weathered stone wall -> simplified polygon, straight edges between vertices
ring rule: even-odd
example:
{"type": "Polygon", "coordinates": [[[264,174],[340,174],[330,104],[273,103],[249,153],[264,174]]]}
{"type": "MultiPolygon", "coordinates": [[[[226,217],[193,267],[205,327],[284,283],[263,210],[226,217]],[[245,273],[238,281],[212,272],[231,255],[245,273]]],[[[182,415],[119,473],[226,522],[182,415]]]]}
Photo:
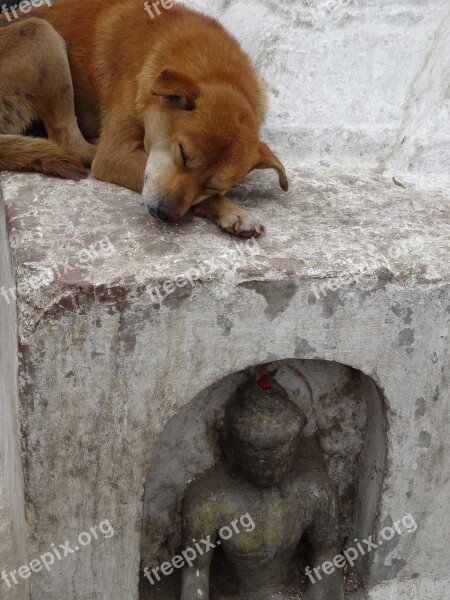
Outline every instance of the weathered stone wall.
{"type": "MultiPolygon", "coordinates": [[[[4,211],[0,209],[0,294],[0,366],[0,572],[4,569],[8,572],[19,567],[27,562],[27,551],[24,510],[23,472],[22,467],[19,428],[18,369],[17,321],[16,304],[9,290],[14,290],[15,284],[8,239],[8,229],[4,211]]],[[[0,581],[0,598],[11,600],[26,600],[29,596],[28,581],[23,581],[18,585],[9,588],[5,582],[0,581]]]]}
{"type": "Polygon", "coordinates": [[[449,238],[450,213],[447,196],[436,187],[414,185],[405,190],[378,177],[359,178],[339,172],[325,182],[319,171],[294,171],[291,194],[282,196],[269,174],[255,173],[236,190],[244,206],[254,205],[253,197],[264,197],[258,208],[271,227],[255,247],[225,236],[212,224],[193,218],[171,228],[150,219],[136,194],[93,181],[76,184],[36,176],[7,175],[2,178],[10,242],[20,289],[18,306],[20,357],[20,388],[29,558],[37,557],[54,543],[75,542],[77,534],[108,518],[115,529],[115,537],[101,540],[56,563],[52,571],[32,575],[33,600],[77,600],[137,598],[144,487],[154,446],[169,420],[201,392],[228,375],[256,365],[293,358],[331,361],[350,366],[371,377],[383,394],[387,428],[386,471],[375,531],[411,512],[420,527],[414,534],[400,536],[370,556],[368,575],[372,585],[383,584],[383,594],[389,599],[387,583],[411,578],[433,580],[447,576],[449,524],[447,509],[450,406],[448,402],[449,238]],[[164,295],[164,283],[197,274],[199,278],[168,294],[160,306],[156,302],[155,286],[164,295]],[[91,247],[91,261],[79,252],[91,247]]]}

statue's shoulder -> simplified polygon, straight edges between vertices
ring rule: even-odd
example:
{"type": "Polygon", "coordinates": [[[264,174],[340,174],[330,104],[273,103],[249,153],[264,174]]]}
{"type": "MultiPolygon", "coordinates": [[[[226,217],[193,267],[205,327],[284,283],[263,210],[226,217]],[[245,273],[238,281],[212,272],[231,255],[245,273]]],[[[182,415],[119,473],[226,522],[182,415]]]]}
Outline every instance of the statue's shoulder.
{"type": "Polygon", "coordinates": [[[295,471],[297,480],[302,489],[303,492],[312,495],[318,499],[333,493],[333,486],[327,471],[326,468],[318,466],[317,464],[311,464],[306,461],[299,461],[296,466],[295,471]]]}
{"type": "Polygon", "coordinates": [[[190,532],[193,536],[212,534],[223,520],[223,515],[228,505],[229,494],[223,481],[224,473],[220,466],[215,466],[200,475],[193,481],[188,486],[183,502],[183,518],[185,525],[185,530],[190,532]]]}
{"type": "Polygon", "coordinates": [[[189,483],[185,496],[185,503],[203,503],[218,502],[225,494],[229,477],[227,470],[220,464],[216,464],[201,474],[189,483]]]}

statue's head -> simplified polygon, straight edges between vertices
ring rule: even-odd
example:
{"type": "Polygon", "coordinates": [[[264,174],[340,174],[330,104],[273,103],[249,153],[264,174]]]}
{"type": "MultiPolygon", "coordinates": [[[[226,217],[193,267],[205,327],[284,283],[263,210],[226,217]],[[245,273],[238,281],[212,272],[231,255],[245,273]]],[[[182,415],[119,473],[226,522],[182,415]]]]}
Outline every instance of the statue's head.
{"type": "Polygon", "coordinates": [[[254,381],[246,383],[239,388],[226,406],[223,432],[223,443],[228,458],[232,463],[232,468],[239,471],[249,482],[261,487],[272,487],[282,480],[293,465],[299,440],[306,422],[306,417],[299,407],[290,400],[285,389],[275,381],[265,376],[262,384],[254,381]]]}

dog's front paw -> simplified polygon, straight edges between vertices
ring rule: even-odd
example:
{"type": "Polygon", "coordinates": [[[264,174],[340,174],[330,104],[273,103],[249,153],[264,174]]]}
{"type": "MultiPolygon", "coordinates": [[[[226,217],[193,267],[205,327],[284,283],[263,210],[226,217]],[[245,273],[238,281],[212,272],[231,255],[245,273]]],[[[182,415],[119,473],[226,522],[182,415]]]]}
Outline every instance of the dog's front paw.
{"type": "Polygon", "coordinates": [[[266,230],[259,217],[247,211],[240,209],[236,210],[220,217],[218,224],[223,230],[231,234],[246,238],[258,237],[263,234],[266,230]]]}
{"type": "Polygon", "coordinates": [[[70,179],[74,181],[79,181],[88,177],[89,176],[89,172],[78,160],[67,155],[67,156],[63,155],[49,158],[44,158],[40,160],[40,169],[44,174],[53,175],[65,179],[70,179]]]}

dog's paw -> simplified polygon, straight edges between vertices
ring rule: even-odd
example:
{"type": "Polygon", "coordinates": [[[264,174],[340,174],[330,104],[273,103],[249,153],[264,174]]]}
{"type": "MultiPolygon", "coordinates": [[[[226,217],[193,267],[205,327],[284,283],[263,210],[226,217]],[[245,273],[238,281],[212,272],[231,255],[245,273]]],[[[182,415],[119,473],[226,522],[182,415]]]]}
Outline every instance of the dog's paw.
{"type": "Polygon", "coordinates": [[[40,169],[43,173],[56,176],[65,179],[69,179],[76,181],[87,178],[89,175],[89,171],[77,160],[69,156],[62,156],[58,157],[53,157],[40,160],[40,169]]]}
{"type": "Polygon", "coordinates": [[[224,231],[234,235],[246,238],[258,237],[263,234],[266,230],[259,217],[247,211],[239,209],[223,216],[219,219],[218,224],[224,231]]]}

